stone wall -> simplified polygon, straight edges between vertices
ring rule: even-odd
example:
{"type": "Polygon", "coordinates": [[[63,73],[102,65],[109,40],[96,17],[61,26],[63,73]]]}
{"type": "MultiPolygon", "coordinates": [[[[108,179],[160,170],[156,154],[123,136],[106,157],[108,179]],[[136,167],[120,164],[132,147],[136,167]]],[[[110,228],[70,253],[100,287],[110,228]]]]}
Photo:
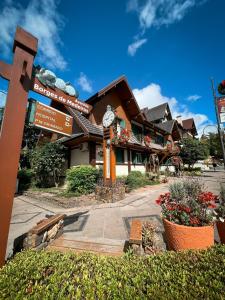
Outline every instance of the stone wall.
{"type": "Polygon", "coordinates": [[[97,185],[95,191],[95,196],[96,200],[105,203],[110,203],[119,201],[125,198],[125,187],[124,185],[116,186],[111,186],[97,185]]]}
{"type": "Polygon", "coordinates": [[[65,216],[66,215],[59,214],[58,215],[52,216],[49,218],[44,219],[37,223],[37,225],[32,228],[26,235],[26,236],[23,241],[23,248],[25,249],[29,249],[33,248],[36,249],[40,249],[44,248],[52,241],[62,235],[63,231],[63,225],[64,221],[63,220],[65,216]]]}

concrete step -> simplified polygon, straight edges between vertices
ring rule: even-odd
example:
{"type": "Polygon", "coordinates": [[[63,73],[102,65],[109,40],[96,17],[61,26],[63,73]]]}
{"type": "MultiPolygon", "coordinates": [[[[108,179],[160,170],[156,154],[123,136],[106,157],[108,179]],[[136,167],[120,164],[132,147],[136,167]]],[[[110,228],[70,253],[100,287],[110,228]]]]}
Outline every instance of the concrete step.
{"type": "Polygon", "coordinates": [[[84,251],[93,253],[106,255],[113,256],[121,256],[124,252],[123,253],[124,247],[124,241],[111,240],[107,239],[96,239],[80,238],[79,236],[79,240],[69,239],[65,237],[62,235],[61,237],[53,241],[48,247],[49,250],[58,250],[64,252],[69,251],[73,251],[78,253],[84,251]]]}

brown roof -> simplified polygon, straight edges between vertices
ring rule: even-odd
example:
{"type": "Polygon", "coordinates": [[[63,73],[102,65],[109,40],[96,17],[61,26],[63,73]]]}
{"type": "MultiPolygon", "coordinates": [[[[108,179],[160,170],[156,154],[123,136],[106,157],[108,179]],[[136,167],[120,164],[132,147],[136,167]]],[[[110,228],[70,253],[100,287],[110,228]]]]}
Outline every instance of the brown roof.
{"type": "Polygon", "coordinates": [[[193,118],[188,118],[190,119],[186,119],[182,121],[182,125],[185,130],[189,130],[193,132],[196,136],[197,132],[197,131],[194,120],[193,118]]]}
{"type": "Polygon", "coordinates": [[[194,121],[193,118],[189,118],[191,119],[186,119],[182,121],[183,128],[189,130],[187,129],[192,129],[194,121]]]}
{"type": "Polygon", "coordinates": [[[93,105],[95,103],[100,100],[100,98],[113,89],[116,88],[116,89],[120,96],[126,106],[126,111],[130,114],[131,118],[138,118],[142,121],[146,120],[145,119],[144,115],[140,109],[131,89],[125,76],[124,75],[113,81],[108,85],[86,100],[86,103],[93,105]]]}

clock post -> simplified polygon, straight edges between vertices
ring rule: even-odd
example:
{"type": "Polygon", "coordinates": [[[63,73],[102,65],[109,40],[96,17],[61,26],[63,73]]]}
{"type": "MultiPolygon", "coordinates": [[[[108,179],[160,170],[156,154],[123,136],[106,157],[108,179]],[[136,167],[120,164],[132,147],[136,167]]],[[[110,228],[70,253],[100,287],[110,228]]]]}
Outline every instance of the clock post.
{"type": "Polygon", "coordinates": [[[114,128],[113,124],[115,119],[115,115],[113,111],[112,110],[111,106],[107,105],[107,110],[105,113],[103,117],[103,125],[104,129],[103,136],[103,171],[104,183],[109,185],[114,183],[116,179],[116,165],[115,148],[113,144],[112,145],[112,141],[114,134],[114,128]]]}

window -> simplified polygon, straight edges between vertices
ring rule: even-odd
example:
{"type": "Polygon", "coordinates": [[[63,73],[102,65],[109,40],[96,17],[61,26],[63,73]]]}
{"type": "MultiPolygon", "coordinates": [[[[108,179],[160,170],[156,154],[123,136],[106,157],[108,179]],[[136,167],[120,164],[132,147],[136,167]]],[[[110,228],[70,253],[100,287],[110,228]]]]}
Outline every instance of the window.
{"type": "Polygon", "coordinates": [[[119,163],[124,163],[124,149],[120,148],[116,148],[116,162],[119,163]]]}
{"type": "Polygon", "coordinates": [[[118,118],[117,119],[117,132],[120,136],[121,130],[121,129],[125,129],[126,125],[125,120],[118,118]]]}
{"type": "Polygon", "coordinates": [[[134,124],[132,122],[131,126],[132,124],[132,131],[135,137],[140,141],[142,141],[142,137],[143,133],[142,127],[134,124]]]}
{"type": "Polygon", "coordinates": [[[132,163],[135,164],[142,164],[144,160],[144,155],[141,153],[134,151],[132,151],[132,163]]]}
{"type": "Polygon", "coordinates": [[[164,137],[160,135],[156,135],[155,139],[155,143],[162,145],[164,145],[164,137]]]}

